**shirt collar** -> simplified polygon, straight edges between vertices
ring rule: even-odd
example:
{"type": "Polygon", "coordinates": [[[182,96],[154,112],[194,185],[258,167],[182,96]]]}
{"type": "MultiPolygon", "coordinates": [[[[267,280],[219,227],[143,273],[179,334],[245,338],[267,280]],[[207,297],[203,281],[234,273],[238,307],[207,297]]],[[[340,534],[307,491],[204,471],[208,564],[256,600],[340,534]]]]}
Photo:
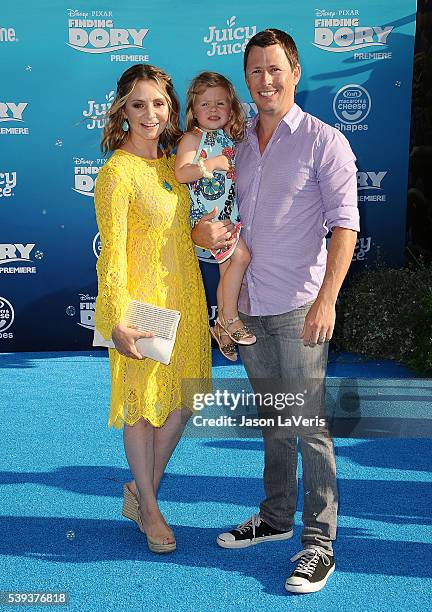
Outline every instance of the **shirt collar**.
{"type": "MultiPolygon", "coordinates": [[[[295,103],[294,103],[290,110],[286,114],[281,121],[285,122],[289,129],[291,134],[296,131],[303,117],[304,113],[300,107],[295,103]]],[[[256,136],[256,128],[259,117],[258,113],[252,120],[248,128],[248,136],[255,133],[256,136]]]]}
{"type": "Polygon", "coordinates": [[[294,103],[293,105],[286,115],[282,119],[288,126],[290,128],[290,132],[293,133],[296,131],[303,117],[304,113],[298,105],[294,103]]]}

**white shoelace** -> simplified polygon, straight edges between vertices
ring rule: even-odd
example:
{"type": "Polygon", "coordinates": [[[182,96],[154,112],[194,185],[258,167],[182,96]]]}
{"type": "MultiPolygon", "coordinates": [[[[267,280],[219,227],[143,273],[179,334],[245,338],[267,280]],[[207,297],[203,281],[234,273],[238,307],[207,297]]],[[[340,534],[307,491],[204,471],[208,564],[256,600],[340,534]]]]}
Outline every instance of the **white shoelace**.
{"type": "Polygon", "coordinates": [[[300,552],[291,558],[291,562],[294,562],[303,557],[297,566],[295,571],[303,573],[308,576],[311,577],[318,563],[320,557],[321,557],[325,566],[329,566],[331,562],[328,556],[320,549],[316,548],[312,549],[305,549],[300,552]]]}
{"type": "Polygon", "coordinates": [[[261,524],[262,520],[259,514],[260,513],[258,513],[254,515],[249,519],[242,524],[239,525],[236,529],[237,532],[238,530],[241,534],[242,533],[246,531],[252,526],[252,530],[253,538],[255,538],[255,528],[261,524]]]}

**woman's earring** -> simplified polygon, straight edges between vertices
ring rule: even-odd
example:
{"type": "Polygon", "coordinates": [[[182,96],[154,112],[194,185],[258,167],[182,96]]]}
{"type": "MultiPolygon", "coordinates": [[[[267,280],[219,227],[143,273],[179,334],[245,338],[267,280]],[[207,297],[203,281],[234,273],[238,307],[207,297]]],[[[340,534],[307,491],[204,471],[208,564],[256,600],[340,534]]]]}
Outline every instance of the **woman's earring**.
{"type": "Polygon", "coordinates": [[[128,120],[124,120],[123,124],[122,125],[122,129],[124,132],[128,132],[129,130],[129,125],[127,121],[128,120]]]}

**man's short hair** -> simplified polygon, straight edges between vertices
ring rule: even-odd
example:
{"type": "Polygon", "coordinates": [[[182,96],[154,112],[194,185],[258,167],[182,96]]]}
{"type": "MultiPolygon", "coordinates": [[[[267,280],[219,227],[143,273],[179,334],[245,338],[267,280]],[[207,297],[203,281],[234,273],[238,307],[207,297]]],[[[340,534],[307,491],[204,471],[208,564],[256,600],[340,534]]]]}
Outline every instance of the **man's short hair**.
{"type": "Polygon", "coordinates": [[[274,28],[270,28],[257,33],[247,43],[244,54],[244,70],[246,74],[247,61],[252,46],[257,46],[263,48],[274,45],[279,44],[284,51],[292,69],[296,67],[299,62],[297,47],[292,37],[284,31],[274,28]]]}

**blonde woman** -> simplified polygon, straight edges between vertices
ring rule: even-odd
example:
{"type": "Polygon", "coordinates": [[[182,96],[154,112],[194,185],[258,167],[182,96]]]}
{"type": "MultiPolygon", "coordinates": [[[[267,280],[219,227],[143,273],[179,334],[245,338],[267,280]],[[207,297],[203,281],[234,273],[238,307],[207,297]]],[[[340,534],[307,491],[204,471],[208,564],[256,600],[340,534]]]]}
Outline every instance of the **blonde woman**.
{"type": "Polygon", "coordinates": [[[110,109],[102,141],[103,152],[114,152],[99,173],[95,191],[96,216],[103,248],[97,265],[98,281],[95,322],[105,338],[112,337],[116,348],[109,351],[111,375],[111,399],[109,425],[118,428],[124,427],[124,444],[126,455],[134,480],[124,485],[123,514],[137,523],[142,532],[146,534],[149,548],[154,552],[170,552],[176,549],[175,537],[159,508],[157,498],[158,487],[168,461],[181,435],[190,412],[182,399],[182,381],[189,379],[209,379],[211,370],[207,309],[201,275],[190,234],[189,212],[190,206],[188,191],[175,180],[173,149],[181,135],[179,128],[179,105],[170,77],[158,68],[147,64],[131,66],[118,81],[116,97],[110,109]],[[140,356],[134,342],[145,335],[126,326],[123,318],[130,300],[137,300],[181,311],[181,318],[170,366],[140,356]]]}

